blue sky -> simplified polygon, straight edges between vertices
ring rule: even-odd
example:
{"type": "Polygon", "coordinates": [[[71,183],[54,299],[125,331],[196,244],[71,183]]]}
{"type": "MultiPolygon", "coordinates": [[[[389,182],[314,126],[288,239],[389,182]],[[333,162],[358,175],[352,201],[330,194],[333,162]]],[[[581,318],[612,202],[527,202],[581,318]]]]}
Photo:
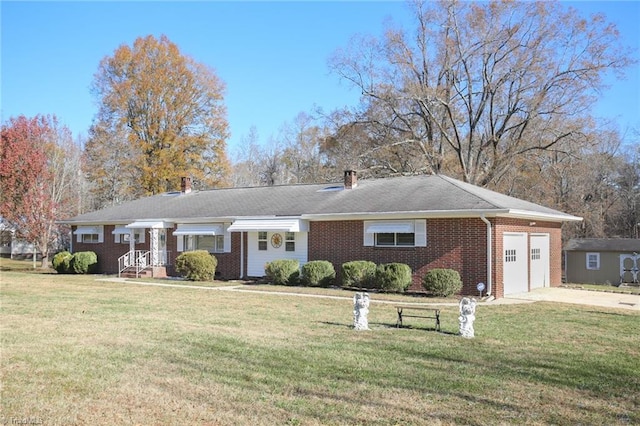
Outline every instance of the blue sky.
{"type": "MultiPolygon", "coordinates": [[[[86,134],[97,107],[89,89],[100,60],[122,44],[131,44],[138,36],[166,34],[183,52],[212,67],[227,86],[225,101],[232,135],[228,145],[232,151],[254,125],[262,143],[276,135],[284,122],[291,122],[299,112],[310,112],[317,106],[329,111],[335,108],[357,105],[359,94],[328,71],[327,60],[336,49],[346,46],[354,34],[380,35],[386,18],[398,22],[407,22],[408,12],[404,2],[360,1],[342,2],[205,2],[15,2],[2,1],[0,5],[1,21],[1,89],[0,96],[2,121],[17,115],[55,114],[75,135],[86,134]]],[[[595,111],[598,116],[614,119],[621,131],[633,128],[640,130],[640,65],[636,65],[622,82],[610,77],[611,89],[603,93],[595,111]]],[[[631,1],[623,2],[594,1],[570,3],[586,15],[601,11],[617,25],[626,44],[636,49],[635,57],[640,58],[640,2],[631,1]]]]}

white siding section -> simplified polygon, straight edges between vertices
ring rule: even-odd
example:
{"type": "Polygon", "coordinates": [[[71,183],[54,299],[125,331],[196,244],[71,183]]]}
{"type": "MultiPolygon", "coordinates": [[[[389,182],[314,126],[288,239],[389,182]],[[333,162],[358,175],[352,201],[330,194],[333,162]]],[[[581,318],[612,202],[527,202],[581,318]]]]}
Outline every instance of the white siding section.
{"type": "Polygon", "coordinates": [[[268,232],[267,245],[267,250],[258,250],[258,232],[247,232],[247,241],[248,245],[247,250],[248,259],[247,274],[250,277],[261,277],[265,275],[265,264],[274,260],[287,259],[295,259],[299,261],[301,266],[307,262],[308,258],[308,232],[299,232],[295,233],[295,251],[291,252],[285,250],[285,232],[268,232]],[[271,243],[271,239],[274,233],[280,233],[282,237],[282,245],[277,248],[273,247],[271,243]]]}

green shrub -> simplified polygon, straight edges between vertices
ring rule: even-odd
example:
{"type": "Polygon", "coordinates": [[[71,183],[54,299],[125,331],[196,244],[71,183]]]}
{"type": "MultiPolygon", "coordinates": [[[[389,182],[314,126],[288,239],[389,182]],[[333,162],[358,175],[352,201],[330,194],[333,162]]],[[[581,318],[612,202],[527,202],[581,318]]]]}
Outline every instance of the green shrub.
{"type": "Polygon", "coordinates": [[[176,259],[175,267],[177,272],[182,276],[188,280],[195,281],[206,281],[213,280],[215,275],[215,271],[218,263],[216,258],[207,251],[205,250],[197,250],[181,253],[176,259]]]}
{"type": "Polygon", "coordinates": [[[265,272],[268,279],[275,285],[296,285],[298,281],[300,268],[298,260],[286,259],[275,260],[266,264],[265,267],[265,272]]]}
{"type": "Polygon", "coordinates": [[[409,265],[400,263],[389,263],[385,264],[377,265],[375,276],[375,283],[377,288],[388,291],[404,292],[412,283],[412,272],[409,265]]]}
{"type": "Polygon", "coordinates": [[[425,290],[437,296],[446,297],[459,293],[462,289],[462,281],[458,272],[451,269],[443,269],[438,268],[427,271],[423,279],[423,286],[425,290]]]}
{"type": "Polygon", "coordinates": [[[342,264],[342,287],[348,287],[371,288],[374,286],[374,282],[376,269],[376,263],[369,261],[351,261],[342,264]]]}
{"type": "Polygon", "coordinates": [[[62,251],[53,256],[52,263],[53,267],[58,273],[63,274],[67,274],[72,272],[70,269],[70,262],[73,256],[70,252],[66,251],[62,251]]]}
{"type": "Polygon", "coordinates": [[[303,265],[301,269],[301,276],[300,280],[303,285],[317,287],[328,287],[332,285],[335,279],[336,275],[334,267],[331,262],[320,260],[315,261],[311,261],[303,265]]]}
{"type": "Polygon", "coordinates": [[[89,251],[83,252],[75,252],[69,262],[69,270],[76,274],[85,274],[95,272],[97,265],[97,256],[95,252],[89,251]]]}

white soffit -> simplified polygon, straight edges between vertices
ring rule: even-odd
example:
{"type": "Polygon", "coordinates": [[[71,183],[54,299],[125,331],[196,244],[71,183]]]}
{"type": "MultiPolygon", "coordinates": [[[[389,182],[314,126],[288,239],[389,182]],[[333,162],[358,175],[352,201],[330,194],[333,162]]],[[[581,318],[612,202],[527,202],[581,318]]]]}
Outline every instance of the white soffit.
{"type": "Polygon", "coordinates": [[[365,233],[414,233],[414,221],[365,221],[365,233]]]}
{"type": "Polygon", "coordinates": [[[133,228],[154,229],[168,228],[172,227],[172,224],[166,222],[160,221],[136,221],[132,223],[127,225],[126,224],[126,228],[133,228]]]}
{"type": "Polygon", "coordinates": [[[173,231],[173,236],[188,235],[223,235],[224,231],[224,228],[222,224],[179,224],[177,230],[173,231]]]}
{"type": "Polygon", "coordinates": [[[228,229],[229,232],[246,232],[269,231],[294,232],[304,232],[308,231],[308,221],[297,219],[237,219],[228,229]]]}

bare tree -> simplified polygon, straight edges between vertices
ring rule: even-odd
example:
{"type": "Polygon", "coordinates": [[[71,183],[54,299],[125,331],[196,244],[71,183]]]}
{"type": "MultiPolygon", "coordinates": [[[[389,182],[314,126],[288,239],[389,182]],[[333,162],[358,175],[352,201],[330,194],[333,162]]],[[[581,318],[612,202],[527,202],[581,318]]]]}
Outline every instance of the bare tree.
{"type": "Polygon", "coordinates": [[[355,38],[350,49],[338,51],[331,60],[331,68],[362,91],[364,106],[357,119],[368,126],[368,132],[377,142],[371,154],[382,153],[381,146],[390,147],[385,155],[398,157],[396,163],[406,170],[446,171],[474,184],[485,186],[498,183],[517,159],[553,149],[570,136],[578,144],[596,94],[603,86],[602,76],[611,71],[620,72],[632,63],[619,44],[617,29],[600,15],[585,20],[574,10],[556,2],[412,2],[415,26],[412,31],[389,27],[380,40],[369,37],[355,38]]]}

